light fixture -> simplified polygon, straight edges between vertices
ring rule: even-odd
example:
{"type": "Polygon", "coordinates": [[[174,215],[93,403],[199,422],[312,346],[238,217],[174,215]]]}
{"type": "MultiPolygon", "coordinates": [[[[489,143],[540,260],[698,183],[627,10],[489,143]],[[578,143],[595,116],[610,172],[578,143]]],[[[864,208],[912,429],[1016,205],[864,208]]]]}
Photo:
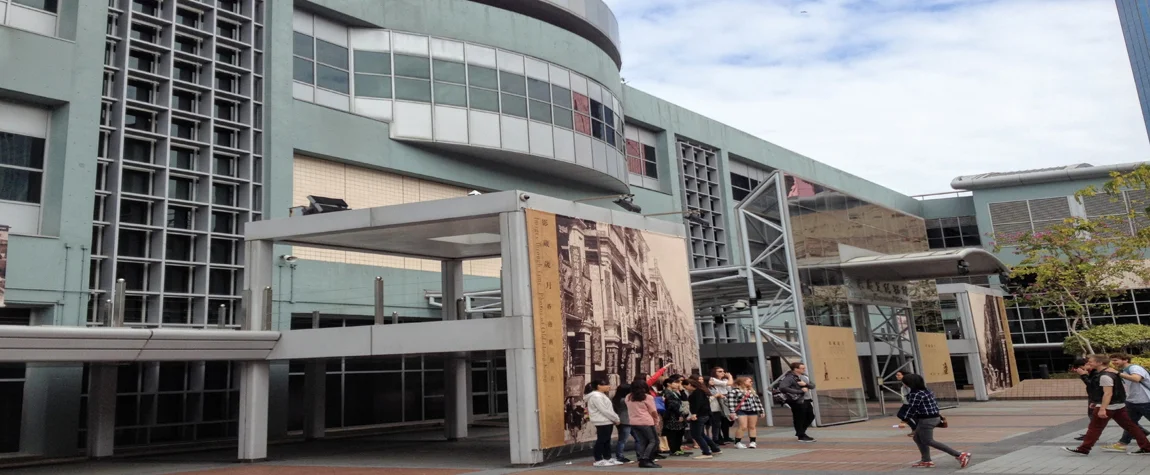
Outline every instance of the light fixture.
{"type": "Polygon", "coordinates": [[[965,276],[970,274],[969,264],[963,259],[957,260],[957,271],[959,275],[965,276]]]}
{"type": "Polygon", "coordinates": [[[468,196],[478,196],[483,194],[479,191],[477,190],[473,190],[468,193],[468,196]]]}
{"type": "Polygon", "coordinates": [[[348,204],[342,199],[308,195],[309,205],[303,209],[303,215],[319,214],[342,211],[349,210],[348,204]]]}
{"type": "Polygon", "coordinates": [[[289,255],[285,254],[280,256],[280,259],[288,263],[292,263],[299,259],[297,257],[293,255],[289,255]]]}
{"type": "Polygon", "coordinates": [[[612,202],[627,211],[635,213],[641,213],[642,209],[641,207],[633,202],[634,195],[627,195],[629,196],[618,198],[612,202]]]}
{"type": "Polygon", "coordinates": [[[701,211],[697,210],[689,210],[685,211],[679,211],[662,213],[648,214],[643,217],[652,217],[676,215],[681,215],[689,222],[702,226],[711,226],[710,222],[701,216],[701,211]]]}

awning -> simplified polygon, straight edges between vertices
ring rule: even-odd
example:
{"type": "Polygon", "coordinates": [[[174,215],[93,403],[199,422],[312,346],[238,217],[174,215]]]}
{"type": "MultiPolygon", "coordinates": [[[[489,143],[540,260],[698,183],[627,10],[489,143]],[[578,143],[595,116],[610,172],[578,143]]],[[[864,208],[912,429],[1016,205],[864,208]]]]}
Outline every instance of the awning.
{"type": "Polygon", "coordinates": [[[905,281],[1001,274],[1009,271],[1006,265],[990,252],[980,248],[965,248],[939,251],[899,254],[856,257],[843,262],[838,266],[844,273],[852,277],[882,281],[905,281]]]}

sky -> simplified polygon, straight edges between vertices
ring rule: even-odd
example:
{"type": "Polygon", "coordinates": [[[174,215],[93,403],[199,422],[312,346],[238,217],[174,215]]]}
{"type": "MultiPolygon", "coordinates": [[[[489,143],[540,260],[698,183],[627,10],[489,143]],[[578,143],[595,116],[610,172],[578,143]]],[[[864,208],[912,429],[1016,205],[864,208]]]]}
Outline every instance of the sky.
{"type": "Polygon", "coordinates": [[[961,175],[1089,163],[1096,165],[1150,160],[1150,144],[1142,118],[1114,0],[605,0],[617,16],[622,38],[623,78],[632,86],[812,158],[908,195],[949,192],[951,179],[961,175]]]}

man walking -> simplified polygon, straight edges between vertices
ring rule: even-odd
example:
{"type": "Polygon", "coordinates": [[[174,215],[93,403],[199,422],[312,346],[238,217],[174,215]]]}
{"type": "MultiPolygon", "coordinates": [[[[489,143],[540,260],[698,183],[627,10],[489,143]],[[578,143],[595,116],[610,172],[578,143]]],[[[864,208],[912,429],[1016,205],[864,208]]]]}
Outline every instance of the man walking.
{"type": "Polygon", "coordinates": [[[815,385],[806,375],[806,365],[802,362],[795,362],[790,364],[791,370],[781,380],[778,385],[778,390],[786,395],[787,402],[791,409],[796,436],[800,442],[815,442],[816,440],[808,436],[806,432],[814,420],[813,401],[813,395],[811,391],[815,389],[815,385]]]}
{"type": "Polygon", "coordinates": [[[1085,368],[1089,373],[1087,384],[1088,401],[1093,412],[1086,436],[1079,447],[1062,447],[1068,452],[1079,455],[1087,456],[1111,418],[1124,429],[1133,434],[1139,445],[1139,450],[1132,453],[1138,455],[1150,454],[1150,440],[1130,419],[1125,409],[1126,392],[1122,384],[1118,383],[1119,379],[1117,372],[1109,368],[1110,359],[1106,354],[1089,356],[1085,368]]]}
{"type": "MultiPolygon", "coordinates": [[[[1124,353],[1116,353],[1110,355],[1112,366],[1119,371],[1118,376],[1124,380],[1124,388],[1126,392],[1126,410],[1132,422],[1137,425],[1144,416],[1150,421],[1150,374],[1142,367],[1131,363],[1132,357],[1124,353]]],[[[1129,431],[1125,431],[1119,442],[1102,448],[1106,451],[1125,452],[1133,437],[1129,431]]],[[[1139,427],[1143,433],[1147,433],[1146,429],[1139,427]]]]}

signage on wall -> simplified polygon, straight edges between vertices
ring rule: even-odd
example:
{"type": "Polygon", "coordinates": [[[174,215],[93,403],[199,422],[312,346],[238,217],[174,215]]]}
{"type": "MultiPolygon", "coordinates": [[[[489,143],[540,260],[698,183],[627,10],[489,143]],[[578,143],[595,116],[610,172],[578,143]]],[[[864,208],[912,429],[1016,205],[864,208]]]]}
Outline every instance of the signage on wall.
{"type": "Polygon", "coordinates": [[[946,335],[942,333],[936,333],[918,332],[917,336],[923,376],[927,383],[948,382],[954,382],[954,375],[946,335]]]}
{"type": "Polygon", "coordinates": [[[536,344],[536,366],[541,448],[549,448],[564,445],[564,391],[571,381],[562,381],[564,373],[564,346],[565,342],[559,274],[550,270],[558,269],[558,248],[555,215],[527,209],[529,259],[532,270],[531,274],[533,298],[534,332],[536,344]]]}
{"type": "Polygon", "coordinates": [[[0,225],[0,307],[5,307],[5,301],[6,277],[7,260],[9,233],[9,227],[5,225],[0,225]]]}
{"type": "Polygon", "coordinates": [[[867,279],[860,279],[847,276],[845,280],[848,291],[848,299],[853,302],[901,307],[909,306],[910,298],[909,287],[906,283],[878,281],[867,279]]]}
{"type": "Polygon", "coordinates": [[[809,325],[806,328],[811,360],[808,364],[808,377],[815,381],[816,388],[820,390],[851,389],[862,388],[861,368],[859,362],[853,330],[849,327],[836,327],[809,325]]]}

